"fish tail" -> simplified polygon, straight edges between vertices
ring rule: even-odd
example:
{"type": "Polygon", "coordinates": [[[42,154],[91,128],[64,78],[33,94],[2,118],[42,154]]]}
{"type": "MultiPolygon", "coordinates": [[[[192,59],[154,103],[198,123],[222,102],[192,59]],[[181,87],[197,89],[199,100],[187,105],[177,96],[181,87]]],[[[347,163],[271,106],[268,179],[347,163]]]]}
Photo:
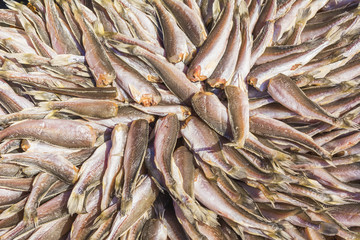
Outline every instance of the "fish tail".
{"type": "Polygon", "coordinates": [[[48,110],[50,110],[52,108],[53,104],[50,100],[49,102],[39,102],[38,106],[43,109],[48,110]]]}
{"type": "Polygon", "coordinates": [[[239,167],[235,166],[232,166],[232,168],[230,170],[226,171],[227,174],[232,177],[236,179],[243,179],[247,177],[247,175],[245,171],[239,167]]]}
{"type": "Polygon", "coordinates": [[[8,8],[12,10],[21,10],[21,7],[23,5],[15,1],[11,0],[4,0],[5,3],[8,8]]]}
{"type": "Polygon", "coordinates": [[[340,118],[336,118],[335,121],[335,125],[340,128],[350,129],[353,130],[358,131],[360,129],[360,125],[352,120],[355,117],[354,114],[350,114],[340,118]]]}
{"type": "Polygon", "coordinates": [[[125,200],[124,198],[121,202],[121,206],[120,211],[122,215],[126,215],[131,209],[132,205],[132,197],[129,197],[131,198],[125,200]]]}
{"type": "Polygon", "coordinates": [[[102,224],[106,221],[112,216],[113,216],[114,212],[113,214],[109,216],[109,215],[105,213],[107,212],[102,211],[98,217],[97,216],[93,223],[92,229],[96,229],[100,227],[101,225],[102,224]]]}
{"type": "Polygon", "coordinates": [[[270,237],[270,239],[278,240],[285,239],[292,239],[292,237],[287,233],[283,230],[281,229],[275,229],[277,230],[273,229],[275,230],[270,232],[271,231],[266,232],[266,235],[270,237]]]}
{"type": "Polygon", "coordinates": [[[27,211],[24,211],[24,215],[23,220],[27,225],[31,225],[29,224],[34,223],[36,226],[38,222],[37,213],[36,209],[31,209],[34,211],[30,211],[25,209],[27,211]]]}
{"type": "Polygon", "coordinates": [[[115,179],[115,185],[114,185],[116,196],[119,197],[121,196],[122,188],[123,173],[121,169],[120,171],[117,175],[115,179]]]}
{"type": "Polygon", "coordinates": [[[322,222],[320,223],[319,224],[319,229],[318,231],[322,234],[328,236],[335,236],[338,232],[338,226],[334,224],[330,223],[322,222]]]}
{"type": "Polygon", "coordinates": [[[72,191],[67,204],[69,213],[72,215],[76,213],[81,214],[79,213],[84,213],[84,212],[85,192],[81,193],[78,193],[75,189],[72,191]]]}
{"type": "Polygon", "coordinates": [[[209,210],[204,208],[197,202],[186,193],[181,186],[175,183],[172,187],[168,187],[169,190],[173,198],[182,210],[187,219],[191,222],[195,222],[194,218],[195,219],[213,227],[218,226],[219,224],[216,219],[217,215],[213,212],[209,210]]]}
{"type": "Polygon", "coordinates": [[[328,32],[325,37],[325,38],[329,43],[330,44],[331,44],[339,40],[343,34],[343,31],[338,30],[341,28],[338,26],[333,27],[331,30],[328,31],[328,32]]]}
{"type": "Polygon", "coordinates": [[[237,1],[238,4],[236,4],[237,6],[236,5],[236,10],[239,11],[240,17],[243,19],[249,18],[248,8],[246,2],[243,0],[237,1]]]}

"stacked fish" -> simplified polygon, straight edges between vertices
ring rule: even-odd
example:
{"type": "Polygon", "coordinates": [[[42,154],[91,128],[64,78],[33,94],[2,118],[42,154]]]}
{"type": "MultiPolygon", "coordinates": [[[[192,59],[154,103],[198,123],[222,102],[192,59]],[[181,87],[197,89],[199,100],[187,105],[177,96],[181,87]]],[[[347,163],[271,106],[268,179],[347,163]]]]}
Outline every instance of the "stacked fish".
{"type": "Polygon", "coordinates": [[[161,240],[206,239],[360,239],[360,114],[360,8],[358,0],[68,0],[30,0],[27,6],[12,0],[4,0],[9,9],[0,9],[0,111],[0,239],[157,239],[161,240]]]}

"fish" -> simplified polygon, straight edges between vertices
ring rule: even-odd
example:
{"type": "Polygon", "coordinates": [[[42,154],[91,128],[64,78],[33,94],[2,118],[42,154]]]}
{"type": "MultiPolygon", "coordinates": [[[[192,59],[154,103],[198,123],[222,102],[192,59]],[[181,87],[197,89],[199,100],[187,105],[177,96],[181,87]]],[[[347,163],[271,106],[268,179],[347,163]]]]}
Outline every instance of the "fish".
{"type": "Polygon", "coordinates": [[[37,175],[32,184],[32,188],[30,193],[27,199],[26,203],[24,207],[24,221],[27,223],[34,221],[35,225],[39,224],[38,223],[37,214],[37,210],[36,210],[42,199],[50,189],[55,183],[58,179],[53,175],[46,173],[41,173],[37,175]]]}
{"type": "Polygon", "coordinates": [[[163,36],[163,42],[166,55],[169,62],[173,63],[177,63],[181,61],[185,62],[189,62],[194,54],[196,50],[195,46],[191,42],[183,31],[179,27],[176,22],[175,18],[171,14],[171,13],[167,11],[164,5],[158,0],[152,0],[151,2],[155,7],[159,16],[161,22],[162,30],[165,34],[163,36]]]}
{"type": "Polygon", "coordinates": [[[49,32],[49,36],[51,41],[51,45],[56,52],[56,53],[61,54],[65,53],[66,54],[71,54],[80,55],[80,52],[78,48],[78,44],[72,34],[69,28],[65,22],[61,20],[54,1],[46,0],[44,4],[46,10],[45,15],[47,31],[49,32]]]}
{"type": "Polygon", "coordinates": [[[242,148],[244,145],[249,132],[249,103],[247,94],[247,90],[245,84],[241,84],[239,87],[230,85],[225,87],[225,93],[228,99],[228,105],[229,119],[231,126],[234,144],[238,148],[242,148]]]}
{"type": "Polygon", "coordinates": [[[120,123],[115,126],[112,132],[111,141],[112,141],[112,145],[109,153],[107,166],[102,179],[102,191],[101,206],[101,210],[105,210],[110,203],[111,198],[110,197],[115,187],[115,179],[123,164],[124,151],[127,139],[128,127],[125,125],[120,123]]]}
{"type": "Polygon", "coordinates": [[[74,239],[87,239],[87,236],[90,234],[91,230],[90,226],[89,226],[100,212],[100,204],[102,193],[100,187],[96,188],[90,192],[86,199],[85,207],[86,209],[86,213],[77,215],[77,216],[73,222],[72,225],[70,233],[70,237],[74,239]]]}
{"type": "Polygon", "coordinates": [[[79,171],[79,179],[74,186],[71,192],[71,194],[67,203],[67,208],[69,209],[69,213],[72,215],[75,213],[83,213],[84,211],[85,198],[86,194],[91,188],[100,184],[101,177],[103,176],[105,169],[105,163],[107,160],[108,156],[111,146],[111,142],[107,141],[97,148],[90,158],[85,161],[82,165],[79,171]]]}
{"type": "Polygon", "coordinates": [[[235,10],[233,18],[233,24],[232,29],[230,33],[226,49],[220,61],[211,75],[206,81],[210,86],[223,88],[223,87],[230,79],[235,69],[237,58],[238,60],[238,53],[240,49],[241,45],[241,41],[240,20],[240,11],[235,10]]]}
{"type": "Polygon", "coordinates": [[[117,116],[118,107],[116,103],[112,101],[103,100],[81,99],[71,99],[67,101],[56,102],[56,101],[44,103],[43,102],[42,107],[51,110],[65,110],[73,112],[80,115],[84,115],[96,118],[109,118],[117,116]]]}
{"type": "Polygon", "coordinates": [[[234,166],[231,166],[226,159],[225,159],[221,150],[220,140],[214,131],[209,128],[206,124],[199,119],[192,116],[187,119],[185,123],[182,127],[180,131],[186,142],[187,141],[193,151],[200,156],[201,159],[208,164],[221,169],[229,175],[235,178],[239,179],[243,178],[245,173],[239,168],[234,166]]]}
{"type": "Polygon", "coordinates": [[[2,155],[1,161],[5,163],[13,163],[25,166],[34,167],[54,175],[65,182],[69,184],[73,184],[77,181],[78,177],[78,168],[73,165],[73,164],[63,157],[55,154],[49,153],[29,152],[24,153],[11,153],[2,155]]]}
{"type": "Polygon", "coordinates": [[[181,1],[167,0],[163,0],[166,5],[174,15],[178,23],[193,44],[197,47],[201,46],[207,38],[207,32],[203,22],[199,17],[197,13],[181,1]]]}
{"type": "Polygon", "coordinates": [[[147,212],[151,207],[155,200],[157,196],[159,191],[155,184],[148,175],[143,177],[144,178],[140,178],[138,183],[134,190],[131,205],[129,211],[125,215],[121,214],[121,211],[118,211],[116,215],[108,237],[108,239],[116,238],[122,236],[130,227],[134,225],[139,218],[140,217],[147,213],[147,212]]]}
{"type": "Polygon", "coordinates": [[[241,209],[231,205],[231,203],[221,194],[219,189],[208,182],[202,173],[198,169],[195,174],[195,178],[194,182],[196,198],[199,199],[200,202],[209,207],[217,213],[236,222],[240,223],[245,226],[250,226],[250,222],[254,222],[251,225],[255,227],[271,233],[279,231],[279,227],[272,223],[267,222],[265,219],[261,219],[260,217],[256,217],[248,213],[241,209]],[[207,193],[219,199],[215,202],[206,201],[207,193]]]}
{"type": "Polygon", "coordinates": [[[157,105],[161,100],[161,96],[157,89],[149,82],[145,79],[142,75],[132,68],[122,60],[109,51],[108,55],[115,72],[116,76],[115,80],[119,85],[132,99],[138,103],[142,104],[145,106],[150,106],[157,105]]]}
{"type": "Polygon", "coordinates": [[[326,159],[331,159],[329,152],[320,146],[317,145],[313,139],[309,136],[300,132],[284,123],[280,121],[258,115],[250,117],[250,131],[257,134],[265,136],[272,136],[276,138],[283,138],[288,139],[304,146],[314,151],[318,154],[326,159]]]}
{"type": "Polygon", "coordinates": [[[165,226],[161,221],[160,219],[149,219],[145,224],[142,230],[141,236],[141,240],[142,239],[156,240],[154,239],[162,240],[166,240],[167,238],[167,230],[165,226]]]}
{"type": "Polygon", "coordinates": [[[219,20],[216,24],[213,29],[209,34],[205,41],[192,61],[187,71],[187,77],[192,81],[202,81],[206,79],[211,76],[224,53],[226,49],[226,44],[228,41],[232,26],[232,22],[234,10],[234,0],[226,1],[226,4],[219,20]]]}
{"type": "Polygon", "coordinates": [[[80,122],[70,120],[54,119],[44,119],[42,120],[26,120],[10,126],[0,132],[0,139],[21,139],[25,138],[36,139],[60,146],[74,148],[80,148],[93,147],[95,143],[96,137],[95,133],[92,127],[80,122]],[[70,129],[75,130],[73,133],[73,131],[69,132],[70,129]],[[67,133],[66,136],[62,134],[67,133]]]}
{"type": "Polygon", "coordinates": [[[123,189],[121,194],[122,198],[121,203],[121,213],[126,214],[129,209],[132,205],[132,197],[135,185],[139,177],[141,166],[142,168],[147,147],[149,131],[149,125],[147,121],[142,119],[140,119],[132,122],[128,132],[124,153],[123,165],[124,167],[124,180],[123,189]]]}
{"type": "MultiPolygon", "coordinates": [[[[38,213],[38,220],[39,226],[65,216],[68,215],[66,207],[66,203],[69,197],[70,193],[69,191],[62,193],[55,197],[49,201],[43,204],[37,209],[38,213]]],[[[34,224],[30,225],[26,225],[24,221],[22,221],[14,228],[13,228],[5,234],[0,237],[0,239],[14,239],[22,234],[34,229],[35,225],[34,224]]]]}
{"type": "Polygon", "coordinates": [[[139,56],[145,59],[152,65],[159,74],[164,83],[168,88],[172,92],[182,100],[188,103],[194,94],[200,91],[200,88],[196,85],[191,83],[191,82],[181,70],[177,69],[174,65],[169,63],[162,57],[154,54],[146,50],[136,46],[130,47],[130,52],[137,56],[139,56]]]}
{"type": "Polygon", "coordinates": [[[78,6],[74,4],[72,9],[74,16],[80,27],[82,31],[82,41],[84,46],[85,52],[85,59],[89,65],[90,69],[96,80],[96,87],[104,87],[109,85],[115,80],[116,76],[115,71],[110,62],[109,58],[106,54],[106,52],[103,45],[101,44],[92,27],[86,19],[82,18],[82,13],[78,6]]]}
{"type": "Polygon", "coordinates": [[[302,116],[320,120],[333,125],[340,126],[346,125],[344,119],[340,119],[335,117],[328,113],[322,108],[317,104],[307,98],[300,88],[299,89],[292,80],[286,76],[282,74],[270,79],[269,83],[268,90],[272,97],[286,107],[302,116]],[[286,99],[282,99],[280,91],[286,92],[289,91],[288,96],[292,96],[297,99],[290,101],[288,97],[285,102],[284,100],[286,99]],[[275,91],[277,83],[279,83],[278,87],[278,91],[275,91]]]}

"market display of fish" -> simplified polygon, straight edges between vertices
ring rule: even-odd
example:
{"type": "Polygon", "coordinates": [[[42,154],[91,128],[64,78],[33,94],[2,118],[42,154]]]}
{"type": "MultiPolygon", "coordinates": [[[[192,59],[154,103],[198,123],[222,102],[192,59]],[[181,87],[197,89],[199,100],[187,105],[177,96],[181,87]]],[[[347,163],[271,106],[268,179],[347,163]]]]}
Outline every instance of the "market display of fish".
{"type": "Polygon", "coordinates": [[[305,239],[360,239],[360,1],[356,0],[30,0],[27,5],[13,0],[3,0],[8,8],[0,10],[0,240],[23,239],[164,240],[305,239]]]}

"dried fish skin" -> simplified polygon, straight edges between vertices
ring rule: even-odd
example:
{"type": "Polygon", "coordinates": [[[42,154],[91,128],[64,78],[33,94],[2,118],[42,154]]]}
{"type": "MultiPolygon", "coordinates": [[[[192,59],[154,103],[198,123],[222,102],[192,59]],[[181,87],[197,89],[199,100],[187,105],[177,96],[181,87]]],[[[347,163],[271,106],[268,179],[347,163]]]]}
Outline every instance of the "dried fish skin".
{"type": "Polygon", "coordinates": [[[93,147],[96,140],[96,136],[93,128],[83,123],[71,120],[55,119],[45,119],[43,120],[26,120],[13,125],[1,131],[0,136],[1,140],[5,139],[28,138],[32,139],[36,139],[50,143],[56,145],[72,148],[86,148],[93,147]]]}

